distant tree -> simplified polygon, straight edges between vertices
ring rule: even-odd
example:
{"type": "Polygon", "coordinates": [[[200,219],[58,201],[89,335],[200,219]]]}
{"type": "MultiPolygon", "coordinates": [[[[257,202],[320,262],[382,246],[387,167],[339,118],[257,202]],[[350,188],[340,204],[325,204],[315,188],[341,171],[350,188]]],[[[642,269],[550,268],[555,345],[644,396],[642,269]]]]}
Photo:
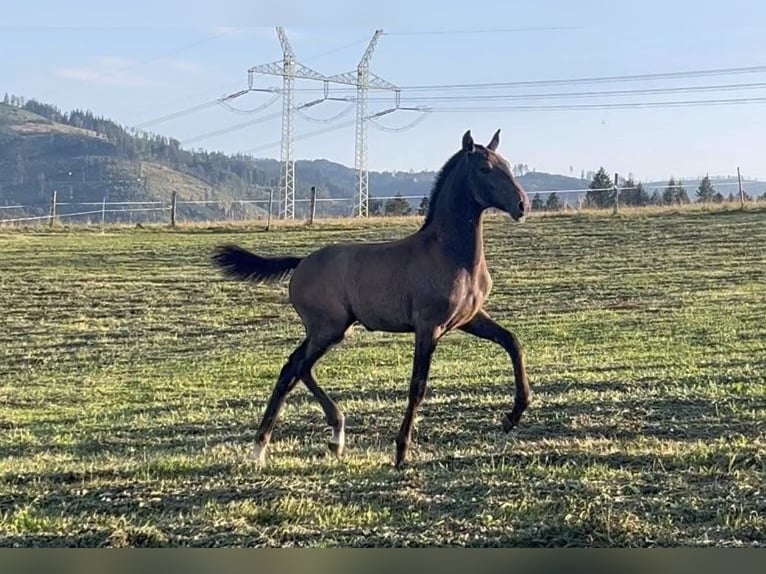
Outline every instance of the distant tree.
{"type": "Polygon", "coordinates": [[[688,203],[690,202],[688,195],[681,181],[676,182],[672,176],[662,193],[662,201],[664,205],[678,205],[688,203]]]}
{"type": "Polygon", "coordinates": [[[395,197],[386,201],[384,208],[385,215],[392,216],[405,216],[410,214],[412,210],[409,203],[401,194],[397,194],[395,197]]]}
{"type": "Polygon", "coordinates": [[[369,198],[368,203],[368,214],[371,216],[379,216],[383,214],[383,205],[382,201],[374,198],[369,198]]]}
{"type": "Polygon", "coordinates": [[[421,201],[418,208],[417,213],[418,215],[423,216],[427,214],[430,206],[430,200],[428,196],[424,196],[421,201]]]}
{"type": "Polygon", "coordinates": [[[650,204],[653,205],[661,205],[663,204],[663,200],[662,196],[658,190],[655,190],[652,194],[650,198],[650,204]]]}
{"type": "Polygon", "coordinates": [[[712,185],[708,176],[706,175],[700,182],[699,186],[696,192],[697,201],[699,202],[708,203],[713,201],[716,193],[712,185]]]}
{"type": "Polygon", "coordinates": [[[10,103],[10,98],[8,93],[6,92],[5,92],[3,100],[3,104],[5,105],[9,105],[10,103]]]}
{"type": "Polygon", "coordinates": [[[594,175],[589,186],[589,190],[586,195],[586,205],[600,208],[604,208],[612,204],[613,197],[611,191],[602,191],[613,188],[613,182],[602,166],[594,175]]]}
{"type": "Polygon", "coordinates": [[[545,205],[539,193],[535,193],[531,205],[531,209],[534,211],[544,211],[545,205]]]}
{"type": "Polygon", "coordinates": [[[580,178],[581,180],[585,180],[585,170],[583,169],[581,169],[580,178]]]}
{"type": "Polygon", "coordinates": [[[676,185],[675,181],[673,177],[671,177],[662,193],[662,203],[665,205],[672,205],[675,201],[675,191],[676,185]]]}
{"type": "Polygon", "coordinates": [[[729,202],[733,202],[735,201],[735,197],[733,193],[729,193],[728,198],[727,196],[727,201],[729,202]]]}
{"type": "Polygon", "coordinates": [[[621,185],[620,196],[620,203],[633,206],[648,206],[651,200],[649,195],[646,191],[641,183],[636,183],[631,176],[621,185]]]}
{"type": "Polygon", "coordinates": [[[562,209],[562,205],[558,195],[556,192],[551,192],[548,197],[545,204],[545,209],[549,211],[558,211],[562,209]]]}
{"type": "Polygon", "coordinates": [[[687,191],[683,186],[682,182],[679,180],[677,184],[676,198],[677,204],[689,204],[691,201],[688,195],[687,191]]]}
{"type": "Polygon", "coordinates": [[[646,206],[650,204],[650,197],[648,193],[643,186],[641,182],[638,182],[634,191],[634,197],[635,205],[642,206],[646,206]]]}
{"type": "Polygon", "coordinates": [[[723,203],[725,198],[724,197],[720,192],[716,192],[711,200],[716,203],[723,203]]]}

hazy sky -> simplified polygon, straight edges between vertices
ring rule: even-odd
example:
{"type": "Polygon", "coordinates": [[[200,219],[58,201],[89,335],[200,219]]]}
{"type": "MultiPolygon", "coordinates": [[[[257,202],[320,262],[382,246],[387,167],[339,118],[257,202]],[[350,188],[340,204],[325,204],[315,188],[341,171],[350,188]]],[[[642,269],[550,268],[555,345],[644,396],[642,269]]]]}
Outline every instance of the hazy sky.
{"type": "MultiPolygon", "coordinates": [[[[276,2],[217,2],[188,7],[190,3],[137,0],[116,6],[84,1],[63,3],[44,0],[33,3],[6,3],[0,25],[0,90],[52,103],[63,109],[83,108],[132,126],[186,109],[246,87],[248,67],[281,59],[281,52],[273,25],[284,24],[299,61],[328,76],[354,69],[376,27],[385,29],[372,59],[372,71],[401,88],[402,105],[426,105],[434,109],[415,127],[397,134],[370,127],[369,161],[370,169],[437,169],[458,147],[463,131],[471,127],[476,138],[487,142],[496,128],[503,128],[501,151],[509,161],[542,171],[577,174],[600,167],[645,179],[735,173],[738,164],[746,176],[766,178],[766,3],[759,1],[699,2],[646,0],[640,6],[590,0],[524,3],[490,0],[483,2],[386,2],[372,12],[359,1],[352,11],[339,2],[291,3],[287,9],[276,2]],[[694,71],[763,66],[759,72],[613,82],[515,86],[416,89],[412,86],[502,83],[694,71]],[[735,99],[756,98],[754,104],[620,109],[527,109],[531,107],[735,99]]],[[[243,113],[275,99],[269,94],[251,94],[230,102],[238,111],[216,105],[163,122],[154,122],[145,128],[189,143],[184,145],[233,152],[251,150],[258,157],[279,157],[280,101],[257,113],[243,113]],[[264,117],[260,122],[216,136],[194,139],[216,130],[264,117]]],[[[346,103],[334,102],[310,108],[313,119],[341,116],[332,123],[319,123],[297,116],[295,150],[298,158],[323,158],[354,165],[354,110],[346,103]],[[302,140],[299,136],[339,125],[346,127],[302,140]]],[[[298,104],[321,96],[320,83],[296,82],[298,104]]],[[[379,119],[386,127],[404,126],[419,116],[413,112],[399,112],[379,119]]],[[[374,92],[371,113],[393,105],[391,92],[374,92]]],[[[281,78],[261,76],[256,82],[259,87],[281,87],[281,78]]],[[[349,91],[333,86],[329,95],[350,95],[349,91]]]]}

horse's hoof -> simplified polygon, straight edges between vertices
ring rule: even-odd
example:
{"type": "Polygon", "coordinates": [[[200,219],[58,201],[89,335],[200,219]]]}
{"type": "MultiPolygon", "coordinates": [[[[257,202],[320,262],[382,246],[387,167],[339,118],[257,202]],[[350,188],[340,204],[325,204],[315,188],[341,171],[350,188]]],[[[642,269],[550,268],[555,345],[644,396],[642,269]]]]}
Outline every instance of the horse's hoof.
{"type": "Polygon", "coordinates": [[[266,461],[266,454],[267,446],[265,445],[256,444],[249,456],[249,459],[253,461],[260,466],[264,465],[266,461]]]}
{"type": "Polygon", "coordinates": [[[507,414],[503,417],[502,421],[502,425],[503,431],[507,434],[511,432],[516,425],[507,414]]]}
{"type": "Polygon", "coordinates": [[[329,452],[337,458],[341,458],[344,449],[343,445],[327,441],[329,442],[327,444],[329,452]]]}
{"type": "Polygon", "coordinates": [[[406,460],[408,449],[406,446],[397,444],[395,451],[395,461],[394,466],[396,470],[403,470],[406,466],[406,460]]]}
{"type": "Polygon", "coordinates": [[[345,432],[343,426],[339,429],[333,429],[332,434],[328,442],[328,448],[332,454],[339,458],[340,458],[343,453],[345,444],[345,432]]]}

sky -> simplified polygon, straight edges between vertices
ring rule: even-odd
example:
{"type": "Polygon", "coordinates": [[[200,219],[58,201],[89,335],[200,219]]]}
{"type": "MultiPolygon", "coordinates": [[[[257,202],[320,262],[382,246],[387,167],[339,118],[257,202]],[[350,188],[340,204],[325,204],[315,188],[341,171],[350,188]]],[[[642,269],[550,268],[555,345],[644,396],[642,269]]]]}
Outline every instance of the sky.
{"type": "MultiPolygon", "coordinates": [[[[437,170],[459,147],[463,132],[468,128],[479,142],[487,143],[495,129],[502,129],[500,151],[510,163],[522,163],[538,171],[575,175],[600,168],[645,180],[735,174],[739,165],[745,177],[766,179],[766,3],[757,0],[716,3],[647,0],[643,3],[540,1],[529,3],[488,0],[481,3],[390,0],[384,3],[340,2],[197,2],[133,0],[129,3],[39,1],[35,3],[6,3],[0,23],[0,91],[50,103],[64,110],[87,109],[121,123],[178,139],[184,147],[280,158],[281,100],[274,92],[252,92],[230,101],[230,108],[213,101],[248,87],[248,68],[281,60],[281,49],[273,26],[284,26],[298,62],[326,76],[354,70],[376,28],[384,29],[371,59],[371,71],[401,89],[401,107],[429,107],[429,112],[402,110],[378,118],[369,128],[369,168],[375,170],[437,170]],[[760,71],[586,83],[571,80],[758,67],[760,71]],[[668,106],[666,102],[734,99],[750,103],[668,106]],[[659,107],[613,107],[655,102],[659,107]],[[564,80],[561,84],[517,83],[564,80]]],[[[324,159],[354,165],[354,102],[326,101],[296,114],[296,159],[324,159]]],[[[321,82],[298,80],[295,85],[297,105],[323,97],[321,82]]],[[[394,91],[370,91],[369,113],[395,107],[394,91]]],[[[281,77],[257,75],[255,88],[281,88],[281,77]]],[[[349,99],[355,91],[330,83],[329,96],[349,99]]]]}

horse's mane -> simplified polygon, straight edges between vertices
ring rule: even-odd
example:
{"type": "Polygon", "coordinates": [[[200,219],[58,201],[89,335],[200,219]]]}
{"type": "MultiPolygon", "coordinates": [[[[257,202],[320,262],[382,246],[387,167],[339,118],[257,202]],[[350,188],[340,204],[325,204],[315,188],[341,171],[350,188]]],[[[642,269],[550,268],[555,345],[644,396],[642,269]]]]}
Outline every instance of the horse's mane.
{"type": "Polygon", "coordinates": [[[425,228],[432,222],[435,215],[435,208],[445,181],[454,169],[464,153],[462,150],[457,152],[445,163],[437,174],[434,181],[429,199],[429,207],[423,224],[421,229],[425,228]]]}

